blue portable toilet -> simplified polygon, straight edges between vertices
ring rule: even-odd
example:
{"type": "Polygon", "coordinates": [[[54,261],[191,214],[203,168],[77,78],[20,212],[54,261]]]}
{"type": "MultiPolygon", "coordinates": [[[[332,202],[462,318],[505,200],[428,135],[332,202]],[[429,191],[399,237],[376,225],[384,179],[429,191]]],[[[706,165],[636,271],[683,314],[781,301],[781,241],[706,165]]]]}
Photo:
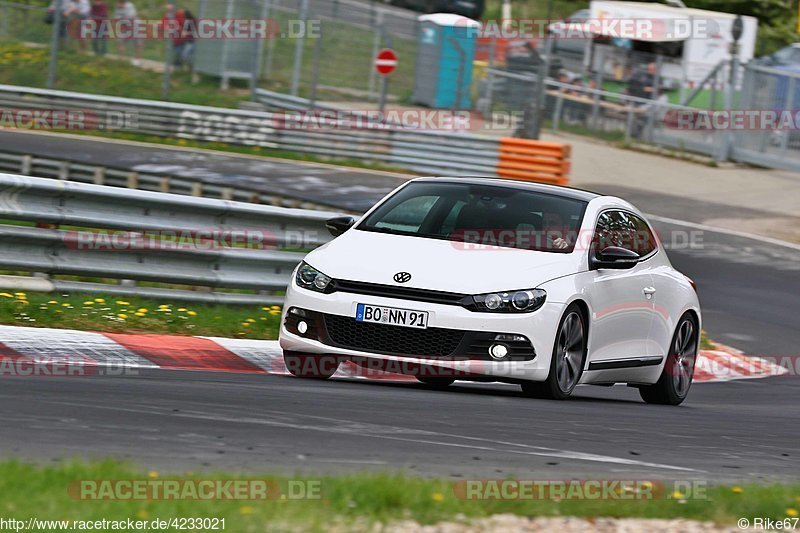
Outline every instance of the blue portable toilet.
{"type": "Polygon", "coordinates": [[[419,32],[413,98],[414,102],[434,108],[457,109],[471,109],[471,90],[473,62],[480,23],[462,16],[453,14],[437,13],[419,16],[419,32]]]}

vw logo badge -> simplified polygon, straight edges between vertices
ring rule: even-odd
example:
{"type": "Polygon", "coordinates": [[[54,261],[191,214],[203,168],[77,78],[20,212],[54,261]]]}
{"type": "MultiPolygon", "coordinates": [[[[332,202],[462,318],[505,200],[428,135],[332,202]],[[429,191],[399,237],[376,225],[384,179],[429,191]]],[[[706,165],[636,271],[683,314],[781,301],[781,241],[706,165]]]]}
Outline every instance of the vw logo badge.
{"type": "Polygon", "coordinates": [[[398,283],[404,283],[408,282],[411,278],[411,274],[407,272],[397,272],[393,277],[394,281],[398,283]]]}

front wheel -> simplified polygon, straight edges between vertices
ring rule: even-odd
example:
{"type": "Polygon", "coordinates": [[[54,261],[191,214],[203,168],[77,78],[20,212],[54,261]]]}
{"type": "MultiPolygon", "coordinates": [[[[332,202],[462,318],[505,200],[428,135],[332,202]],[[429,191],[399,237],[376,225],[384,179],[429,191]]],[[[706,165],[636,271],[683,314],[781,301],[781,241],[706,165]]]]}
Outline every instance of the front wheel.
{"type": "Polygon", "coordinates": [[[682,316],[676,329],[662,374],[657,382],[653,385],[640,387],[639,391],[642,398],[647,403],[667,405],[678,405],[684,401],[691,387],[699,342],[699,332],[697,324],[693,316],[688,313],[682,316]]]}
{"type": "Polygon", "coordinates": [[[284,352],[283,356],[285,365],[291,375],[302,378],[327,379],[334,375],[338,368],[340,362],[338,357],[327,355],[316,355],[302,354],[291,352],[284,352]]]}
{"type": "Polygon", "coordinates": [[[522,391],[531,397],[563,400],[570,396],[582,376],[587,346],[587,329],[583,316],[579,307],[574,304],[568,307],[558,327],[548,377],[544,382],[527,382],[522,384],[522,391]]]}

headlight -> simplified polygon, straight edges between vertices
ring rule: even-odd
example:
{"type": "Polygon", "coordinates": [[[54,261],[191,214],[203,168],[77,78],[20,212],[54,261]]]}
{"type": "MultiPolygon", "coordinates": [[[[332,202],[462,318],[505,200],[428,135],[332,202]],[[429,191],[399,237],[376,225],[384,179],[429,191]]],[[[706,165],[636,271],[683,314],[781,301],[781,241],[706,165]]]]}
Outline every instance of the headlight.
{"type": "Polygon", "coordinates": [[[296,284],[300,287],[318,292],[325,292],[332,280],[330,277],[320,272],[308,264],[303,261],[297,271],[295,278],[296,284]]]}
{"type": "Polygon", "coordinates": [[[523,290],[481,294],[472,296],[475,310],[485,312],[523,313],[537,310],[544,304],[546,297],[546,292],[542,289],[529,289],[523,290]]]}

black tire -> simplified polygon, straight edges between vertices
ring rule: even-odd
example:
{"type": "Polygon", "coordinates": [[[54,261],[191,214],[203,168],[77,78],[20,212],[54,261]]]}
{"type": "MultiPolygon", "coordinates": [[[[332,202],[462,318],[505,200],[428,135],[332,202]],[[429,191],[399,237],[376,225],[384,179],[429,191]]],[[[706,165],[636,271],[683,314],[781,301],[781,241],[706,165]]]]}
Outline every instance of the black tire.
{"type": "Polygon", "coordinates": [[[699,330],[696,319],[691,313],[686,313],[680,318],[670,345],[670,350],[661,375],[655,384],[639,388],[640,396],[646,403],[666,405],[678,405],[684,401],[690,389],[699,345],[699,330]]]}
{"type": "Polygon", "coordinates": [[[302,354],[291,352],[284,352],[283,356],[285,365],[290,374],[296,377],[316,379],[328,379],[335,373],[338,368],[340,361],[339,357],[327,355],[318,355],[302,354]]]}
{"type": "Polygon", "coordinates": [[[526,382],[521,385],[523,391],[526,395],[537,398],[563,400],[569,397],[582,376],[587,350],[587,327],[586,320],[578,304],[572,304],[566,309],[557,329],[548,377],[544,382],[526,382]]]}
{"type": "Polygon", "coordinates": [[[420,382],[428,386],[433,388],[442,389],[446,388],[454,383],[455,379],[453,378],[440,377],[420,376],[416,376],[416,379],[420,382]]]}

